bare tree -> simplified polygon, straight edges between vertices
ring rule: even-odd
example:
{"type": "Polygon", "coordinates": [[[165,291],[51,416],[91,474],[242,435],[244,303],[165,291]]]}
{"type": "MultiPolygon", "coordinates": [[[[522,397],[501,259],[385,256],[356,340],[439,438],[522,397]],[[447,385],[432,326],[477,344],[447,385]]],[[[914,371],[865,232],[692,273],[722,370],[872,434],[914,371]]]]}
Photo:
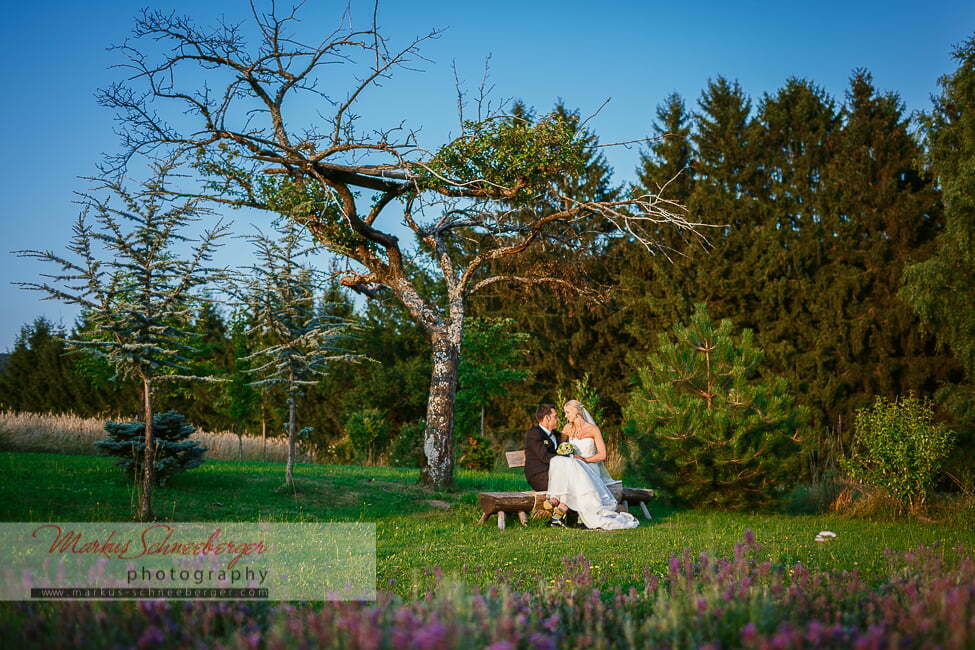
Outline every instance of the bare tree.
{"type": "MultiPolygon", "coordinates": [[[[311,44],[298,40],[296,7],[285,15],[252,7],[252,22],[200,28],[189,19],[147,10],[138,18],[132,39],[117,48],[132,76],[100,92],[100,102],[116,111],[122,126],[122,153],[108,164],[123,165],[134,155],[175,148],[194,155],[205,184],[193,194],[234,206],[248,206],[283,213],[307,227],[319,243],[348,262],[341,284],[371,297],[390,291],[430,335],[433,366],[424,439],[424,482],[440,487],[451,484],[453,408],[466,298],[477,290],[501,282],[525,285],[549,284],[575,290],[580,285],[551,264],[520,268],[515,262],[527,252],[553,243],[571,244],[584,234],[614,232],[654,250],[654,237],[663,223],[693,235],[696,227],[685,219],[682,207],[653,194],[602,202],[578,201],[559,192],[559,179],[578,172],[586,142],[579,132],[554,113],[532,122],[502,113],[487,101],[483,83],[473,119],[462,119],[460,135],[433,151],[420,146],[417,133],[400,124],[366,131],[358,127],[357,105],[397,69],[412,69],[423,60],[419,45],[442,34],[436,30],[396,48],[378,29],[375,6],[369,24],[356,29],[347,10],[338,29],[311,44]],[[408,273],[412,262],[427,263],[443,281],[447,301],[438,303],[424,296],[408,273]],[[318,110],[319,124],[295,122],[311,108],[318,110]],[[411,232],[412,246],[405,247],[395,232],[411,232]],[[251,47],[244,36],[248,28],[257,39],[251,47]]],[[[458,105],[466,106],[464,94],[458,92],[458,105]]]]}

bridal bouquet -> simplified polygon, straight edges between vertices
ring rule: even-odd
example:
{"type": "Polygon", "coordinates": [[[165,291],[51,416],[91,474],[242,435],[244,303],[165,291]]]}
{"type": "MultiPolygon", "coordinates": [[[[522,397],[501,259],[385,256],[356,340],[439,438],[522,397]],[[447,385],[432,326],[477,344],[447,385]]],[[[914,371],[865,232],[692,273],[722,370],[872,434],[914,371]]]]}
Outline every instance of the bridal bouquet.
{"type": "Polygon", "coordinates": [[[568,442],[563,442],[558,446],[556,450],[556,454],[563,456],[570,456],[578,453],[578,451],[572,443],[568,442]]]}

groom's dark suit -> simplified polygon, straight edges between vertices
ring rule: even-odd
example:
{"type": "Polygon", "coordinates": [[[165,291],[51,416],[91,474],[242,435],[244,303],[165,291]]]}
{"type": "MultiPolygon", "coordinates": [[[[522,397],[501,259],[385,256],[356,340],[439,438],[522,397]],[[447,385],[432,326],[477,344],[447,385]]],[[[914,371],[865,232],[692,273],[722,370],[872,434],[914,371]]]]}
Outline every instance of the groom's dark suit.
{"type": "Polygon", "coordinates": [[[548,472],[550,460],[556,455],[556,449],[562,436],[557,430],[552,432],[551,436],[546,435],[541,426],[536,424],[525,433],[525,462],[524,471],[526,479],[533,489],[537,491],[546,491],[548,486],[548,472]]]}

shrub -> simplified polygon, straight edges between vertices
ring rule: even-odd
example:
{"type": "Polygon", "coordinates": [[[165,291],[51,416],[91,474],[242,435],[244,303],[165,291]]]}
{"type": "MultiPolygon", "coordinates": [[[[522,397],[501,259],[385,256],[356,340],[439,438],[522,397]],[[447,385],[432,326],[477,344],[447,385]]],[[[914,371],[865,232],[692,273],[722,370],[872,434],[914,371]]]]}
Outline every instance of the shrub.
{"type": "Polygon", "coordinates": [[[390,452],[390,465],[404,467],[421,467],[423,462],[423,437],[425,429],[425,420],[420,420],[402,425],[392,444],[390,452]]]}
{"type": "Polygon", "coordinates": [[[358,456],[357,451],[351,442],[348,436],[345,435],[328,444],[326,448],[326,452],[327,462],[338,464],[355,464],[358,460],[358,456]]]}
{"type": "Polygon", "coordinates": [[[933,422],[933,408],[930,400],[919,400],[913,394],[890,401],[878,395],[872,407],[859,410],[856,414],[853,447],[850,456],[841,462],[851,478],[866,485],[886,492],[911,513],[917,513],[923,506],[944,460],[952,448],[954,435],[949,429],[933,422]]]}
{"type": "Polygon", "coordinates": [[[466,469],[475,470],[490,471],[494,466],[499,453],[495,450],[487,439],[477,434],[473,434],[464,438],[459,445],[460,455],[458,461],[460,465],[466,469]]]}
{"type": "Polygon", "coordinates": [[[349,415],[345,424],[346,435],[353,448],[357,460],[373,464],[388,445],[389,441],[388,429],[383,412],[378,409],[371,408],[355,412],[349,415]]]}
{"type": "MultiPolygon", "coordinates": [[[[184,416],[174,410],[153,415],[153,433],[156,446],[154,463],[156,484],[163,486],[173,474],[191,469],[203,463],[207,448],[188,438],[197,430],[184,416]]],[[[142,475],[145,445],[145,422],[135,421],[124,423],[109,421],[103,426],[109,437],[93,444],[105,454],[120,458],[116,465],[121,466],[132,480],[142,475]]]]}
{"type": "Polygon", "coordinates": [[[763,379],[756,375],[764,354],[756,345],[748,328],[735,338],[730,320],[713,323],[703,304],[698,304],[688,326],[676,325],[670,333],[660,333],[657,350],[647,358],[645,367],[638,369],[639,380],[625,409],[628,468],[656,486],[664,488],[688,504],[734,508],[769,504],[780,489],[794,480],[798,470],[800,431],[807,426],[808,410],[796,404],[783,377],[763,379]]]}
{"type": "Polygon", "coordinates": [[[811,482],[797,485],[790,490],[782,499],[782,510],[787,513],[796,515],[809,514],[819,514],[828,512],[840,494],[843,486],[831,472],[827,472],[811,482]]]}

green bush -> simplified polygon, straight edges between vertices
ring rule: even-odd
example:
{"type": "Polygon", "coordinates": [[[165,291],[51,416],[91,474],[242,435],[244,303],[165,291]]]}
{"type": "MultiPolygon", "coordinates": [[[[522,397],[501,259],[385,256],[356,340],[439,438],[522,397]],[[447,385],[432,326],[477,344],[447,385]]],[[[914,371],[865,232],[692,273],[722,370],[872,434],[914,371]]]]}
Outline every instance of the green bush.
{"type": "MultiPolygon", "coordinates": [[[[207,448],[187,438],[197,430],[183,415],[174,410],[153,415],[153,432],[156,445],[154,464],[156,484],[164,485],[173,474],[194,468],[203,463],[207,448]]],[[[124,423],[109,421],[103,426],[109,438],[93,443],[99,450],[108,455],[121,458],[115,465],[121,466],[132,480],[143,474],[145,443],[145,424],[139,421],[124,423]]]]}
{"type": "Polygon", "coordinates": [[[652,487],[663,488],[689,505],[734,508],[770,505],[775,498],[794,483],[799,471],[799,441],[809,419],[808,410],[796,404],[783,377],[762,378],[757,374],[764,355],[755,343],[750,329],[734,337],[731,321],[713,322],[703,304],[698,304],[688,326],[676,325],[670,333],[659,334],[657,351],[648,356],[624,411],[627,461],[627,471],[648,481],[652,487]]]}
{"type": "Polygon", "coordinates": [[[358,455],[356,450],[347,435],[345,435],[328,444],[326,448],[326,454],[329,462],[343,465],[350,464],[354,464],[358,462],[358,455]]]}
{"type": "Polygon", "coordinates": [[[842,461],[842,465],[853,480],[887,492],[911,513],[916,513],[923,507],[942,465],[953,445],[954,433],[945,427],[933,422],[933,406],[931,400],[920,400],[912,394],[892,401],[878,395],[872,407],[859,410],[856,415],[853,447],[850,456],[842,461]]]}
{"type": "Polygon", "coordinates": [[[421,467],[423,462],[423,437],[425,429],[425,420],[420,420],[405,424],[401,428],[392,443],[389,458],[391,465],[402,467],[421,467]]]}
{"type": "Polygon", "coordinates": [[[471,470],[491,471],[494,467],[496,459],[499,455],[498,451],[494,449],[487,439],[477,434],[472,434],[461,439],[459,447],[460,455],[458,461],[461,467],[471,470]]]}
{"type": "Polygon", "coordinates": [[[786,513],[795,515],[812,514],[820,514],[828,511],[839,495],[842,489],[842,485],[832,473],[828,473],[811,482],[797,485],[787,492],[781,500],[781,509],[786,513]]]}
{"type": "Polygon", "coordinates": [[[353,448],[356,460],[371,464],[378,461],[380,454],[388,447],[389,441],[388,428],[384,413],[378,409],[370,408],[355,412],[349,415],[345,424],[346,435],[353,448]]]}

